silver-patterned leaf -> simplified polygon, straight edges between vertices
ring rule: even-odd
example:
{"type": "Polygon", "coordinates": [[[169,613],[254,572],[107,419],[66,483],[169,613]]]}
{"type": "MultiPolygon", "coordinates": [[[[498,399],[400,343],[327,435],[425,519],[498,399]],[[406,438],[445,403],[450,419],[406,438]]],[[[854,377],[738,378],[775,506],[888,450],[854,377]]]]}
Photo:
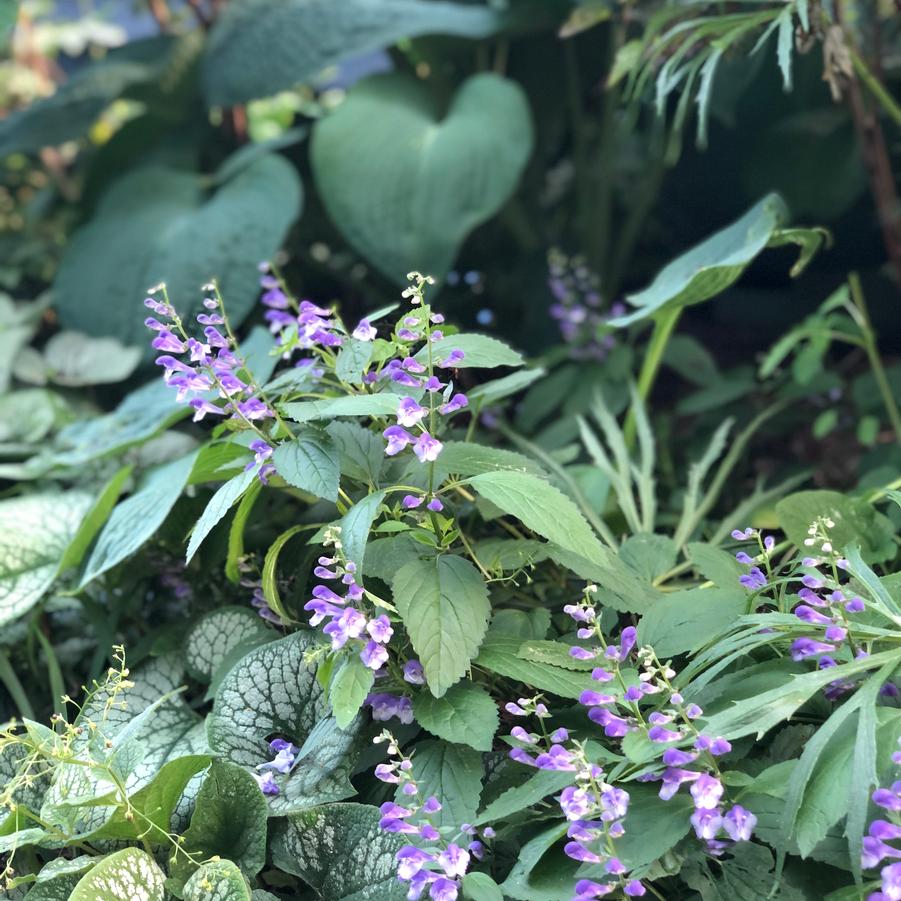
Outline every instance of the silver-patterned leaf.
{"type": "Polygon", "coordinates": [[[232,861],[222,860],[205,864],[193,875],[184,887],[184,901],[251,901],[252,896],[247,882],[239,869],[232,861]]]}
{"type": "Polygon", "coordinates": [[[248,607],[228,606],[211,611],[203,616],[191,629],[185,642],[184,651],[185,665],[193,677],[208,683],[219,667],[232,653],[236,648],[244,647],[248,649],[272,639],[277,633],[266,627],[256,612],[248,607]]]}
{"type": "Polygon", "coordinates": [[[134,848],[126,848],[103,859],[80,880],[70,897],[70,901],[165,901],[164,889],[165,875],[153,858],[147,852],[134,848]]]}

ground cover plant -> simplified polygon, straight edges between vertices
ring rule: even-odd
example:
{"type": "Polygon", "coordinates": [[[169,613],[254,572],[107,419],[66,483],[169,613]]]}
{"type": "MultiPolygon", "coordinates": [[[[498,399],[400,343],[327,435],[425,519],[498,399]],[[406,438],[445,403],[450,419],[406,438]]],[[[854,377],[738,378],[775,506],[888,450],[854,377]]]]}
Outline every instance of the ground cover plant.
{"type": "Polygon", "coordinates": [[[588,901],[595,898],[901,900],[901,583],[898,560],[901,496],[897,298],[901,267],[897,191],[899,14],[891,2],[444,2],[440,0],[154,2],[69,14],[52,3],[0,3],[8,30],[1,121],[3,247],[0,316],[0,897],[33,901],[417,901],[588,901]]]}

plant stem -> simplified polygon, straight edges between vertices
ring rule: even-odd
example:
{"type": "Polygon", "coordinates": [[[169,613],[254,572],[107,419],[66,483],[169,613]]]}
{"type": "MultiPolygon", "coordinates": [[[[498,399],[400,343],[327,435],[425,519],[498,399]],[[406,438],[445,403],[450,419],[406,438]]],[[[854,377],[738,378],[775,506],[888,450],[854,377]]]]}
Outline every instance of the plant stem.
{"type": "MultiPolygon", "coordinates": [[[[654,327],[638,380],[637,389],[640,400],[647,406],[647,401],[653,387],[667,345],[682,312],[682,307],[675,307],[663,310],[654,320],[654,327]]],[[[624,427],[624,438],[627,448],[632,448],[636,435],[636,420],[634,410],[630,409],[624,427]]]]}
{"type": "Polygon", "coordinates": [[[33,628],[34,633],[44,652],[46,659],[47,670],[51,693],[51,705],[54,712],[60,714],[64,713],[64,705],[62,698],[65,693],[65,686],[58,658],[52,645],[41,629],[39,623],[35,620],[33,628]]]}
{"type": "Polygon", "coordinates": [[[855,49],[848,47],[854,69],[857,75],[885,112],[897,125],[901,126],[901,107],[888,92],[884,86],[870,70],[855,49]]]}
{"type": "Polygon", "coordinates": [[[876,341],[876,336],[869,315],[859,276],[855,271],[849,274],[849,286],[852,299],[861,316],[862,332],[864,340],[864,347],[886,410],[897,440],[901,445],[901,416],[886,375],[876,341]]]}
{"type": "Polygon", "coordinates": [[[29,699],[22,684],[10,663],[8,653],[4,650],[0,650],[0,680],[11,697],[21,716],[32,720],[36,718],[29,699]]]}

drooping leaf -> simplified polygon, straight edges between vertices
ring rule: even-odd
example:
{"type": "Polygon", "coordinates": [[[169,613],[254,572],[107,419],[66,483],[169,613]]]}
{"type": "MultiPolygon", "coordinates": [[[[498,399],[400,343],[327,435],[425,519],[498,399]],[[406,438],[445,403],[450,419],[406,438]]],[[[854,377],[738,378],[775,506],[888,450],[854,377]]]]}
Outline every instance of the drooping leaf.
{"type": "Polygon", "coordinates": [[[83,518],[91,507],[92,499],[88,492],[71,491],[63,493],[42,493],[4,500],[0,504],[0,626],[6,625],[32,608],[48,590],[56,577],[67,548],[76,535],[83,518]]]}
{"type": "Polygon", "coordinates": [[[329,702],[339,728],[346,728],[358,714],[373,685],[374,679],[374,671],[363,663],[358,654],[354,654],[341,660],[336,669],[329,685],[329,702]]]}
{"type": "Polygon", "coordinates": [[[229,859],[207,863],[200,867],[188,881],[184,888],[184,901],[251,901],[251,891],[240,869],[229,859]]]}
{"type": "Polygon", "coordinates": [[[277,821],[273,827],[272,850],[273,863],[280,869],[300,877],[312,887],[322,901],[404,901],[406,889],[397,878],[395,854],[406,843],[403,836],[383,832],[378,825],[380,816],[377,808],[354,803],[324,805],[277,821]]]}
{"type": "Polygon", "coordinates": [[[85,585],[121,562],[134,553],[153,536],[165,520],[181,493],[191,471],[196,457],[194,453],[154,469],[147,474],[138,489],[115,507],[101,532],[86,564],[80,586],[85,585]]]}
{"type": "Polygon", "coordinates": [[[414,714],[417,722],[434,735],[446,741],[466,745],[480,751],[490,751],[499,722],[497,707],[490,695],[480,686],[471,682],[460,682],[450,688],[442,697],[438,698],[427,692],[419,692],[414,698],[414,714]]]}
{"type": "Polygon", "coordinates": [[[131,847],[116,852],[104,858],[80,880],[70,896],[70,901],[165,901],[164,891],[165,875],[151,855],[137,848],[131,847]]]}
{"type": "Polygon", "coordinates": [[[203,541],[228,512],[250,486],[258,475],[256,469],[250,469],[242,472],[222,484],[216,491],[193,528],[186,552],[186,562],[190,563],[203,541]]]}
{"type": "Polygon", "coordinates": [[[411,561],[401,568],[393,580],[394,602],[404,622],[411,640],[424,669],[428,685],[434,697],[440,697],[464,675],[486,632],[490,609],[487,588],[480,574],[470,562],[456,555],[443,555],[432,559],[411,561]]]}
{"type": "Polygon", "coordinates": [[[396,413],[401,397],[388,391],[380,394],[351,395],[321,400],[311,400],[282,404],[281,409],[286,417],[300,423],[318,420],[329,420],[341,416],[366,416],[383,417],[392,416],[396,413]]]}
{"type": "Polygon", "coordinates": [[[372,524],[386,495],[386,491],[377,491],[357,502],[340,521],[341,537],[343,548],[348,560],[352,561],[360,566],[365,556],[365,551],[372,524]]]}
{"type": "Polygon", "coordinates": [[[327,433],[309,429],[300,433],[292,440],[279,444],[275,450],[272,459],[278,473],[289,484],[322,498],[333,501],[337,500],[340,476],[337,449],[327,433]]]}
{"type": "Polygon", "coordinates": [[[404,37],[415,37],[426,34],[446,34],[485,39],[505,23],[504,15],[493,8],[450,2],[423,2],[419,0],[352,0],[336,5],[325,0],[288,0],[274,8],[261,0],[247,0],[232,6],[221,16],[212,32],[204,64],[203,78],[209,103],[228,106],[272,95],[314,78],[327,68],[349,58],[360,57],[371,51],[387,47],[404,37]]]}
{"type": "Polygon", "coordinates": [[[466,235],[497,212],[513,191],[532,149],[532,129],[527,100],[518,85],[492,74],[475,75],[461,85],[445,114],[424,82],[395,73],[376,76],[356,85],[338,108],[315,125],[311,147],[311,163],[320,195],[334,223],[356,250],[387,276],[403,284],[407,272],[415,268],[440,278],[449,270],[466,235]]]}
{"type": "Polygon", "coordinates": [[[206,196],[203,181],[194,173],[155,166],[135,169],[116,181],[101,199],[93,218],[70,239],[54,284],[57,307],[64,326],[96,335],[111,335],[127,343],[150,349],[141,300],[148,288],[165,280],[172,301],[184,318],[202,310],[199,287],[215,275],[225,296],[233,326],[242,321],[255,302],[258,292],[256,263],[271,258],[280,245],[288,227],[300,213],[301,190],[295,169],[279,157],[267,154],[246,165],[211,196],[206,196]]]}
{"type": "Polygon", "coordinates": [[[474,825],[489,824],[503,819],[537,804],[548,796],[558,792],[570,784],[564,772],[540,770],[532,774],[527,774],[524,782],[504,792],[482,810],[474,821],[474,825]]]}
{"type": "Polygon", "coordinates": [[[196,678],[205,682],[210,681],[223,662],[230,658],[235,649],[244,648],[248,650],[275,637],[277,633],[266,627],[254,610],[248,607],[227,606],[215,609],[204,615],[188,632],[184,647],[184,661],[189,672],[196,678]]]}
{"type": "MultiPolygon", "coordinates": [[[[413,756],[413,776],[424,797],[433,796],[440,799],[443,809],[433,816],[435,825],[457,828],[463,823],[471,823],[475,817],[481,795],[483,772],[482,755],[473,749],[440,741],[424,741],[416,744],[413,756]]],[[[397,794],[397,803],[404,804],[404,794],[399,790],[397,794]]]]}
{"type": "Polygon", "coordinates": [[[282,792],[268,800],[270,815],[283,815],[348,797],[354,791],[348,780],[354,757],[356,722],[345,730],[338,729],[316,675],[316,664],[305,657],[315,644],[310,633],[297,632],[284,639],[258,647],[240,659],[224,678],[217,691],[212,712],[207,719],[208,738],[213,751],[238,765],[251,768],[271,758],[269,741],[278,736],[300,747],[297,763],[289,775],[273,774],[282,792]]]}

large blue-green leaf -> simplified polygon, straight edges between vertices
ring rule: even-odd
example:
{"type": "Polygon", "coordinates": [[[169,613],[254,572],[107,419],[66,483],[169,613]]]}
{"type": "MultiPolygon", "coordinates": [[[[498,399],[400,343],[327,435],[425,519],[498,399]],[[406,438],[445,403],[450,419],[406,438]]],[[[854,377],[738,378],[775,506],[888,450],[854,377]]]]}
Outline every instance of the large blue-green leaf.
{"type": "Polygon", "coordinates": [[[311,147],[311,162],[320,195],[334,223],[355,249],[389,277],[403,283],[407,272],[414,269],[442,277],[451,268],[461,243],[474,228],[497,212],[513,191],[532,149],[532,126],[526,98],[517,84],[492,74],[480,74],[465,81],[444,111],[425,83],[401,74],[378,75],[357,85],[338,108],[315,125],[311,147]]]}
{"type": "Polygon", "coordinates": [[[267,155],[251,160],[209,194],[204,180],[195,173],[155,166],[133,170],[115,182],[103,197],[92,220],[75,233],[68,245],[54,283],[56,302],[63,325],[95,335],[112,335],[127,343],[150,348],[141,302],[148,288],[166,281],[171,299],[184,316],[202,310],[200,286],[215,277],[219,281],[234,326],[253,308],[258,292],[258,261],[270,258],[280,246],[287,230],[300,213],[301,187],[295,169],[279,156],[267,155]]]}
{"type": "Polygon", "coordinates": [[[210,104],[231,105],[273,94],[314,78],[329,66],[396,43],[399,39],[427,34],[448,34],[481,39],[495,32],[506,21],[502,11],[489,7],[437,0],[341,0],[286,0],[274,5],[265,0],[244,0],[229,5],[212,30],[204,63],[203,79],[210,104]]]}

